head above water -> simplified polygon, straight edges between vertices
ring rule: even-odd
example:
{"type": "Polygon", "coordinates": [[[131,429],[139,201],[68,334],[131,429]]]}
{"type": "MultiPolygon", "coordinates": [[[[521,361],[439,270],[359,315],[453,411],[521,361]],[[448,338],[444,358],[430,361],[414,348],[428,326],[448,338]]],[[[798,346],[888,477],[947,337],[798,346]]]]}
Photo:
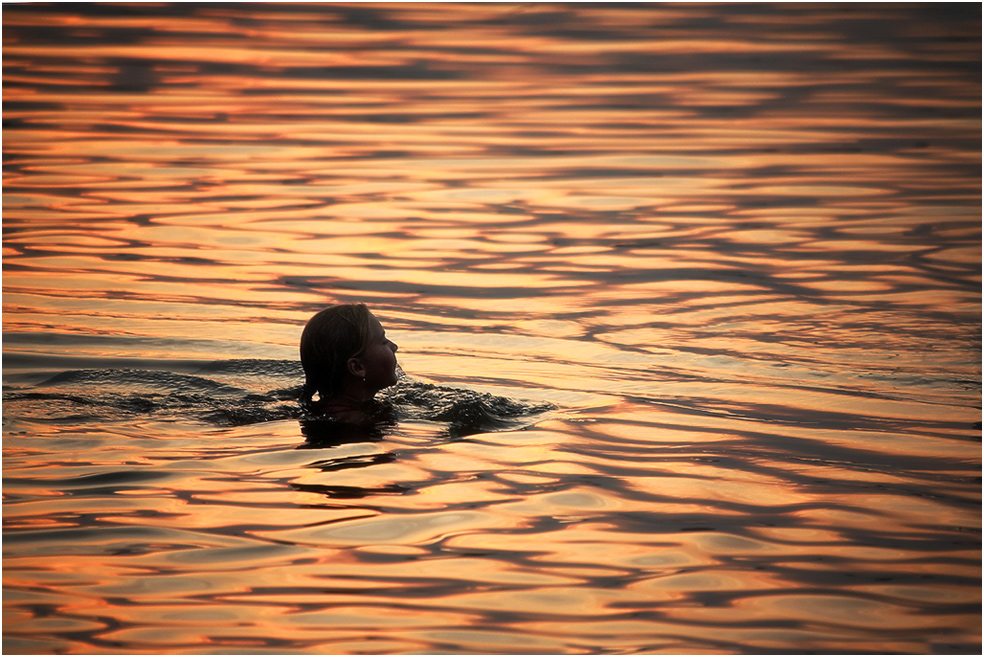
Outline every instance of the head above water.
{"type": "Polygon", "coordinates": [[[300,341],[300,357],[306,380],[301,398],[301,402],[311,402],[315,392],[319,395],[319,403],[337,402],[356,403],[368,402],[380,390],[395,384],[397,380],[396,345],[386,338],[384,329],[364,304],[342,304],[329,307],[316,314],[307,322],[300,341]]]}

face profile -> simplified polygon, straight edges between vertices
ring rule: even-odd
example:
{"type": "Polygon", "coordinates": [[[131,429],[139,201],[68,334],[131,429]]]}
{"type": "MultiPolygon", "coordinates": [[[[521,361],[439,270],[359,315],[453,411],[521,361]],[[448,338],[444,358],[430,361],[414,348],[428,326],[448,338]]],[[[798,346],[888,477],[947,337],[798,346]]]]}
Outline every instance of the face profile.
{"type": "Polygon", "coordinates": [[[305,382],[300,401],[316,412],[329,415],[341,421],[360,421],[377,392],[396,383],[398,376],[396,353],[398,346],[387,338],[384,328],[364,304],[342,304],[323,309],[309,320],[302,334],[300,344],[300,356],[305,375],[305,382]]]}
{"type": "Polygon", "coordinates": [[[396,353],[398,349],[397,345],[387,338],[381,323],[370,312],[370,335],[361,355],[351,358],[347,364],[350,370],[354,375],[362,377],[365,381],[368,389],[372,390],[373,394],[384,388],[394,385],[397,381],[397,364],[396,353]]]}

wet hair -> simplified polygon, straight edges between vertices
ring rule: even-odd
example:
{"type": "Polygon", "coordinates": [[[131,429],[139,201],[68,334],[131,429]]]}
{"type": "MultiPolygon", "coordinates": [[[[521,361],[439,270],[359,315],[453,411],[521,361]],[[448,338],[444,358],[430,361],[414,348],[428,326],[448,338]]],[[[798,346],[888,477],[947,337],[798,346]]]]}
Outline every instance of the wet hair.
{"type": "Polygon", "coordinates": [[[329,307],[319,312],[309,320],[302,333],[300,344],[300,357],[305,376],[305,382],[300,399],[301,403],[310,403],[315,392],[319,394],[321,399],[328,399],[340,393],[347,370],[348,360],[361,354],[369,342],[373,325],[371,313],[364,304],[342,304],[329,307]]]}

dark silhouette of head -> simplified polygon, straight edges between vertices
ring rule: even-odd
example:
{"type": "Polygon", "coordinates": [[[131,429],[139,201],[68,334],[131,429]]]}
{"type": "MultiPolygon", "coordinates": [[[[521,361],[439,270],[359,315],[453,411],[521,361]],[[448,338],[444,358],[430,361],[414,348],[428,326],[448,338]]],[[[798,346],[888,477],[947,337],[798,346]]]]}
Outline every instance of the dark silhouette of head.
{"type": "Polygon", "coordinates": [[[310,402],[316,392],[322,402],[344,397],[359,401],[369,400],[378,390],[396,383],[396,345],[387,339],[381,325],[364,304],[342,304],[329,307],[316,314],[308,322],[300,339],[300,357],[306,380],[301,397],[302,404],[310,402]]]}

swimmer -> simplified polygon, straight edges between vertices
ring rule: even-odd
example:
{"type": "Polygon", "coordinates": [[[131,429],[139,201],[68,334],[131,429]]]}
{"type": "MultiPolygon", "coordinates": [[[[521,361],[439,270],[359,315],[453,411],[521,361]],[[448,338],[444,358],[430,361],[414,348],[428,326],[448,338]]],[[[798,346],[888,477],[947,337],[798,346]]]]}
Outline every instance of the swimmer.
{"type": "Polygon", "coordinates": [[[315,412],[344,423],[361,424],[370,421],[373,398],[377,392],[397,383],[397,345],[388,339],[382,326],[364,304],[344,304],[329,307],[316,314],[308,322],[300,339],[300,357],[306,380],[301,394],[300,403],[315,412]]]}

